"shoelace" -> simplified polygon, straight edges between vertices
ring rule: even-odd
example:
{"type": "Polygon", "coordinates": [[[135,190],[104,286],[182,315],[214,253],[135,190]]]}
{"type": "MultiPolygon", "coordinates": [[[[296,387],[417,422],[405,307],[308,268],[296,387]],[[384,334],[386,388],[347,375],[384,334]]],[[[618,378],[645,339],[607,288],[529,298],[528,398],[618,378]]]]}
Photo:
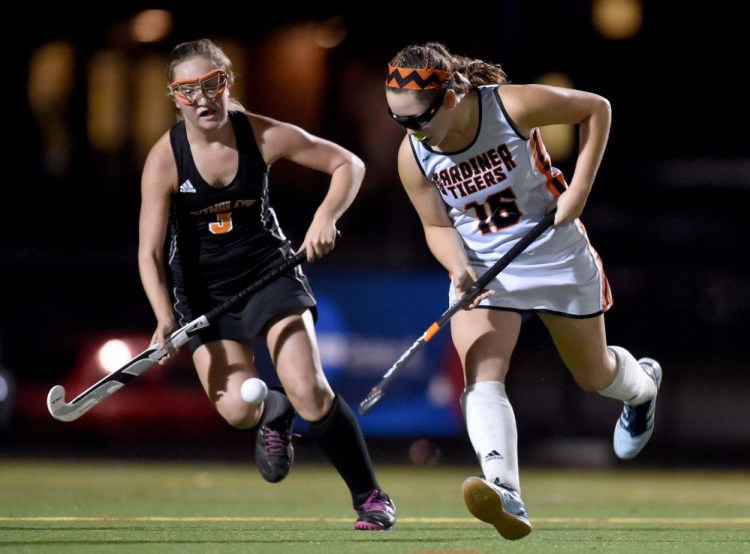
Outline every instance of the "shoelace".
{"type": "Polygon", "coordinates": [[[292,437],[292,433],[285,432],[283,433],[266,426],[264,434],[264,448],[267,454],[273,456],[280,456],[285,455],[285,451],[288,444],[292,437]]]}
{"type": "Polygon", "coordinates": [[[382,511],[386,509],[386,500],[381,496],[379,491],[375,490],[371,494],[365,502],[361,505],[360,510],[369,511],[382,511]]]}

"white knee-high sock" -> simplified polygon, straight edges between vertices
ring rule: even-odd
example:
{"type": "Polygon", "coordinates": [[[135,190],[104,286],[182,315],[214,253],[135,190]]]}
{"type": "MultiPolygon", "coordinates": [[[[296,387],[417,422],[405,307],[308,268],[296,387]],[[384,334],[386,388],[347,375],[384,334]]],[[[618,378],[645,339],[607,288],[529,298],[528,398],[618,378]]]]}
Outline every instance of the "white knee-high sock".
{"type": "Polygon", "coordinates": [[[461,396],[461,405],[470,440],[475,451],[485,477],[489,481],[494,483],[497,478],[499,483],[509,485],[520,492],[520,484],[517,449],[517,432],[515,416],[505,390],[505,385],[498,381],[482,381],[466,387],[461,396]]]}
{"type": "Polygon", "coordinates": [[[636,406],[655,398],[657,390],[655,382],[642,368],[633,355],[623,348],[618,346],[608,346],[616,355],[618,372],[612,384],[598,392],[600,395],[620,400],[627,404],[636,406]]]}

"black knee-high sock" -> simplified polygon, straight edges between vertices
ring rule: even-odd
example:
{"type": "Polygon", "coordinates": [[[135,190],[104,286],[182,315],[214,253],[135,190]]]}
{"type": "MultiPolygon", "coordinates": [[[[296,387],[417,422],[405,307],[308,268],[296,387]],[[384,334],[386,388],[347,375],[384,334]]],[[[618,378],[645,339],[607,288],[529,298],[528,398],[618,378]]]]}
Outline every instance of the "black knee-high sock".
{"type": "Polygon", "coordinates": [[[350,490],[355,508],[364,502],[373,489],[379,488],[372,465],[371,459],[360,428],[351,409],[341,397],[336,395],[329,413],[319,421],[309,423],[312,438],[339,473],[350,490]]]}
{"type": "Polygon", "coordinates": [[[289,418],[293,417],[294,413],[291,404],[282,387],[272,387],[264,401],[264,410],[258,423],[251,430],[257,431],[261,426],[277,420],[283,417],[289,418]]]}

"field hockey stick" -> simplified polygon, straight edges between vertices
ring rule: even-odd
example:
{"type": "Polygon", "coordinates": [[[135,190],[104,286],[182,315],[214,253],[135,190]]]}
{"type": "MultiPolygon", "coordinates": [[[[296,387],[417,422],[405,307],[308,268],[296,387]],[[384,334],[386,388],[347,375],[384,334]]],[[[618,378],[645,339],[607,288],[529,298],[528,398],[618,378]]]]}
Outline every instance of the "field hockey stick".
{"type": "Polygon", "coordinates": [[[388,370],[383,376],[378,384],[373,387],[368,395],[359,405],[359,413],[363,415],[382,399],[389,384],[397,375],[401,368],[414,356],[417,351],[436,335],[457,312],[470,304],[472,300],[482,292],[491,281],[554,222],[555,210],[546,215],[530,230],[504,255],[496,262],[459,298],[455,300],[450,306],[402,355],[388,370]]]}
{"type": "Polygon", "coordinates": [[[181,347],[200,331],[210,325],[234,306],[303,262],[308,258],[304,250],[288,258],[264,274],[244,289],[204,314],[175,331],[167,338],[161,348],[156,344],[149,347],[118,369],[94,384],[69,402],[65,402],[65,388],[60,385],[53,386],[47,395],[47,406],[50,413],[55,419],[66,422],[73,421],[110,396],[126,384],[156,364],[173,349],[181,347]]]}

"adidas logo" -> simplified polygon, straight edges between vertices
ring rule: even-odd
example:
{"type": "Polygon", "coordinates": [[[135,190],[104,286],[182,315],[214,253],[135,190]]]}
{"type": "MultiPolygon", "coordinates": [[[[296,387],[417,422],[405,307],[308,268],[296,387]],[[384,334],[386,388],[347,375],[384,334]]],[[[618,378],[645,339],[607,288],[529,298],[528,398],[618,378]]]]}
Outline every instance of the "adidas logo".
{"type": "Polygon", "coordinates": [[[187,180],[181,184],[179,191],[181,193],[196,193],[196,190],[192,184],[189,179],[187,180]]]}
{"type": "Polygon", "coordinates": [[[500,453],[495,450],[493,450],[484,457],[485,462],[490,460],[497,459],[503,459],[503,457],[500,453]]]}

